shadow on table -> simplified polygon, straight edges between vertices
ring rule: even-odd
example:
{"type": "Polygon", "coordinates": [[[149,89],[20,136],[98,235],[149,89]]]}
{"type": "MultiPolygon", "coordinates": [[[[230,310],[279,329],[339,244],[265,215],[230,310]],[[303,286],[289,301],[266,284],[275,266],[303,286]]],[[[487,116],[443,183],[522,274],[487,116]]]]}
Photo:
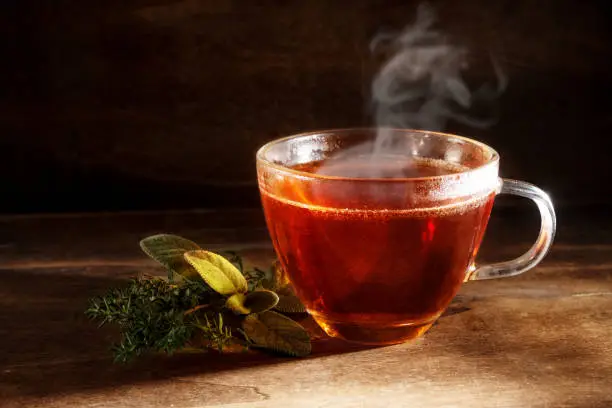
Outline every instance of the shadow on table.
{"type": "MultiPolygon", "coordinates": [[[[129,364],[114,364],[109,347],[117,338],[117,332],[109,328],[99,329],[83,315],[88,299],[118,285],[137,273],[132,267],[95,267],[91,268],[80,268],[21,270],[0,270],[0,351],[0,394],[10,397],[34,397],[77,392],[90,389],[109,388],[125,385],[143,383],[198,374],[242,369],[257,366],[288,363],[294,359],[257,351],[241,352],[220,355],[216,353],[180,353],[170,357],[159,355],[144,356],[129,364]]],[[[371,347],[357,345],[326,337],[320,331],[319,338],[313,342],[313,353],[309,358],[318,358],[330,355],[359,352],[371,347]]],[[[450,314],[459,313],[468,309],[460,307],[448,309],[450,314]]]]}
{"type": "MultiPolygon", "coordinates": [[[[162,355],[145,356],[127,365],[113,363],[109,348],[118,333],[105,329],[101,330],[85,319],[83,312],[90,297],[104,292],[107,288],[119,285],[137,271],[126,267],[96,268],[18,270],[0,270],[0,363],[0,393],[6,401],[75,393],[133,385],[152,383],[194,375],[289,363],[295,359],[258,352],[237,353],[220,355],[216,353],[178,354],[170,358],[162,355]]],[[[574,328],[570,319],[553,323],[556,329],[563,330],[552,342],[545,330],[550,318],[545,312],[537,311],[539,317],[531,323],[520,323],[514,309],[506,318],[490,314],[494,308],[486,303],[472,309],[472,298],[458,296],[444,315],[449,321],[432,332],[432,338],[453,336],[456,340],[444,342],[444,352],[464,361],[472,358],[480,364],[484,361],[498,361],[498,365],[488,367],[489,375],[506,377],[510,381],[541,377],[543,364],[551,366],[558,373],[572,367],[569,377],[578,376],[594,386],[602,386],[612,373],[597,372],[588,362],[599,358],[574,328]],[[541,325],[544,329],[524,333],[535,325],[541,325]],[[517,369],[515,361],[532,362],[517,369]],[[457,322],[455,315],[465,313],[457,322]],[[500,350],[505,351],[500,359],[500,350]]],[[[326,338],[314,341],[312,359],[333,355],[359,352],[369,348],[326,338]]],[[[581,317],[586,321],[597,318],[589,315],[581,317]]],[[[521,306],[521,310],[528,310],[528,306],[521,306]]]]}

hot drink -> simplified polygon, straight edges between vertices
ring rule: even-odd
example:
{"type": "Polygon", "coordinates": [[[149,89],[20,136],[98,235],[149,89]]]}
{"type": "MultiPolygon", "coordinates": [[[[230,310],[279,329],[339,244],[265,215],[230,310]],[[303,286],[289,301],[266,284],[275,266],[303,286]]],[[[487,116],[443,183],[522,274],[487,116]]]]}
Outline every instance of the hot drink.
{"type": "MultiPolygon", "coordinates": [[[[399,342],[417,336],[427,329],[444,310],[457,292],[473,262],[484,233],[495,195],[493,189],[479,195],[448,202],[440,206],[416,202],[410,184],[398,182],[395,187],[384,194],[368,185],[334,183],[324,179],[316,183],[303,183],[299,177],[284,177],[262,190],[262,198],[269,228],[275,248],[297,293],[313,316],[329,334],[359,341],[378,344],[399,342]],[[346,208],[351,199],[354,204],[346,208]]],[[[332,177],[372,174],[383,177],[420,178],[455,174],[467,169],[439,160],[396,159],[376,162],[366,158],[338,163],[314,162],[291,167],[295,170],[332,177]]]]}
{"type": "Polygon", "coordinates": [[[258,180],[268,226],[277,255],[298,295],[313,316],[329,335],[367,344],[393,344],[417,337],[426,331],[444,311],[464,281],[514,276],[529,270],[539,263],[550,248],[556,228],[555,212],[547,194],[529,183],[498,178],[499,154],[483,143],[454,135],[418,130],[398,129],[346,129],[306,133],[272,141],[257,152],[258,180]],[[475,259],[483,237],[496,194],[510,194],[529,198],[537,204],[541,217],[540,233],[533,247],[516,259],[492,264],[477,265],[475,259]]]}

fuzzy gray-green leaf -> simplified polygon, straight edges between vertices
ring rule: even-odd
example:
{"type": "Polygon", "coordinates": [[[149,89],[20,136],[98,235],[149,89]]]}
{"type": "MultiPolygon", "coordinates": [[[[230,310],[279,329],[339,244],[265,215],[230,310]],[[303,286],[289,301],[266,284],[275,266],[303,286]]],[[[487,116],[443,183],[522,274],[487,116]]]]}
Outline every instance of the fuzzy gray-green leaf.
{"type": "Polygon", "coordinates": [[[304,313],[307,311],[305,307],[297,296],[293,295],[279,295],[279,300],[274,309],[284,313],[304,313]]]}
{"type": "Polygon", "coordinates": [[[303,327],[296,322],[278,313],[271,311],[267,311],[259,314],[253,314],[246,317],[242,324],[244,331],[250,339],[257,346],[295,356],[305,356],[311,353],[311,346],[309,334],[303,327]]]}
{"type": "Polygon", "coordinates": [[[168,269],[171,277],[171,273],[176,273],[191,280],[198,279],[199,275],[184,258],[184,252],[201,249],[197,244],[189,240],[176,235],[164,234],[160,234],[146,237],[140,241],[140,248],[150,257],[161,264],[168,269]]]}
{"type": "Polygon", "coordinates": [[[275,293],[271,291],[263,289],[261,289],[249,293],[246,297],[244,304],[245,307],[250,310],[251,313],[260,313],[270,309],[276,306],[279,300],[279,296],[275,293]]]}
{"type": "Polygon", "coordinates": [[[276,292],[279,298],[279,301],[274,309],[284,313],[303,313],[307,312],[306,308],[300,300],[296,295],[292,287],[289,284],[284,287],[276,290],[276,292]]]}
{"type": "Polygon", "coordinates": [[[251,310],[245,306],[246,297],[244,293],[236,293],[228,297],[226,301],[225,306],[233,311],[237,314],[241,314],[245,315],[251,313],[251,310]]]}
{"type": "Polygon", "coordinates": [[[209,286],[218,293],[225,295],[232,295],[238,293],[245,293],[248,289],[247,281],[239,270],[235,266],[222,256],[215,253],[203,250],[188,251],[184,255],[185,260],[195,269],[209,286]]]}

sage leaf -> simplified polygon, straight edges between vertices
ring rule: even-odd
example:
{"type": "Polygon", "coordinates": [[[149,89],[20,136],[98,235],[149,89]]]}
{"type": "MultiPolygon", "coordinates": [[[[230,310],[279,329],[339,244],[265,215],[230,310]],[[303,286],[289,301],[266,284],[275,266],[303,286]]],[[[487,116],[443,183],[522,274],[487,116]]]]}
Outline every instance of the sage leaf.
{"type": "Polygon", "coordinates": [[[311,351],[311,346],[309,334],[301,325],[281,314],[271,311],[267,311],[262,313],[249,315],[243,321],[242,326],[249,339],[254,342],[256,346],[299,357],[308,355],[311,351]]]}
{"type": "Polygon", "coordinates": [[[237,268],[225,258],[215,253],[203,250],[188,251],[184,255],[185,260],[197,271],[202,278],[212,289],[220,294],[228,296],[238,293],[245,293],[248,289],[246,280],[242,274],[237,268]]]}
{"type": "Polygon", "coordinates": [[[195,243],[179,236],[167,234],[157,234],[140,240],[140,246],[144,253],[168,269],[169,273],[169,278],[172,279],[173,272],[191,280],[198,279],[199,275],[184,258],[184,252],[196,250],[201,248],[195,243]]]}
{"type": "Polygon", "coordinates": [[[233,311],[237,314],[247,314],[251,313],[251,310],[245,306],[246,297],[244,293],[236,293],[227,298],[225,305],[227,307],[233,311]]]}
{"type": "Polygon", "coordinates": [[[303,313],[307,312],[305,307],[297,296],[293,295],[284,295],[278,294],[279,300],[277,304],[275,305],[274,309],[284,313],[303,313]]]}
{"type": "Polygon", "coordinates": [[[242,293],[236,293],[228,298],[225,305],[237,314],[246,314],[263,312],[272,308],[277,304],[279,297],[273,292],[265,290],[256,290],[258,291],[251,292],[246,295],[242,293]]]}
{"type": "Polygon", "coordinates": [[[259,289],[248,294],[244,303],[245,307],[250,310],[251,313],[260,313],[270,309],[276,306],[279,301],[279,296],[275,293],[271,291],[263,289],[259,289]]]}
{"type": "Polygon", "coordinates": [[[298,297],[296,296],[293,288],[287,279],[283,280],[284,286],[277,288],[276,292],[279,297],[279,301],[274,309],[284,313],[303,313],[307,312],[306,308],[298,297]]]}

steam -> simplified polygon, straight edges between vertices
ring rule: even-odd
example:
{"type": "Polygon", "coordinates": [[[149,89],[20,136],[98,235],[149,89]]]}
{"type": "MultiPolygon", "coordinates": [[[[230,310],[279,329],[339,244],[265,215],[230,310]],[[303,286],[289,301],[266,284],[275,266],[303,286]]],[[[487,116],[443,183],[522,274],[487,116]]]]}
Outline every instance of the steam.
{"type": "Polygon", "coordinates": [[[418,9],[415,23],[406,27],[398,34],[381,34],[372,41],[370,49],[374,52],[385,51],[391,55],[373,80],[371,89],[377,127],[415,128],[436,131],[444,129],[450,119],[475,127],[488,127],[495,123],[495,118],[473,118],[467,113],[474,103],[490,104],[503,92],[507,85],[507,80],[496,61],[491,57],[491,62],[497,81],[495,86],[486,84],[473,91],[468,87],[461,73],[469,68],[467,48],[452,43],[448,37],[441,32],[434,29],[435,17],[433,10],[424,3],[418,9]]]}
{"type": "Polygon", "coordinates": [[[393,137],[392,128],[418,129],[436,131],[444,130],[449,120],[479,128],[487,128],[496,122],[495,114],[477,118],[472,112],[475,106],[490,108],[507,86],[507,79],[495,59],[490,57],[495,83],[482,85],[471,90],[462,74],[468,69],[468,50],[463,46],[453,43],[448,36],[435,28],[435,13],[426,3],[418,7],[415,21],[397,33],[383,33],[374,38],[370,46],[372,52],[387,57],[378,73],[374,77],[371,88],[372,106],[378,133],[375,141],[342,150],[320,167],[319,173],[342,176],[389,177],[388,171],[382,170],[381,163],[402,156],[404,162],[417,148],[409,138],[393,137]],[[357,163],[367,157],[372,165],[359,167],[357,163]]]}

